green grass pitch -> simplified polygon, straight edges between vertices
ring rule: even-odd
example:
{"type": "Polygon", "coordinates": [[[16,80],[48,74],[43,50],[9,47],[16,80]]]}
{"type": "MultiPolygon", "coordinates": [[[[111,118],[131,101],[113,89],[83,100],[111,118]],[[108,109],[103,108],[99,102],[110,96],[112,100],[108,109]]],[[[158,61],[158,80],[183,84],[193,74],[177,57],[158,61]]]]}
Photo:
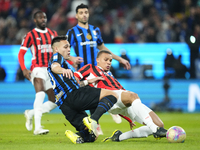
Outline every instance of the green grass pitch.
{"type": "MultiPolygon", "coordinates": [[[[166,138],[159,140],[155,140],[152,135],[147,138],[134,138],[120,142],[110,142],[102,143],[101,140],[106,137],[111,135],[114,130],[117,129],[121,130],[123,132],[130,130],[128,122],[123,119],[121,124],[115,124],[110,115],[106,114],[100,119],[100,122],[104,135],[100,135],[98,139],[94,143],[74,144],[64,135],[65,130],[69,129],[75,132],[75,130],[64,118],[63,114],[53,114],[45,114],[42,118],[42,124],[45,128],[50,130],[50,133],[46,135],[41,135],[37,136],[33,135],[33,131],[27,131],[25,127],[25,119],[23,114],[0,114],[0,150],[72,150],[76,149],[85,150],[117,150],[115,149],[124,150],[187,150],[200,150],[200,114],[178,113],[157,113],[164,123],[167,129],[172,126],[176,125],[180,126],[185,129],[186,133],[186,139],[184,143],[168,143],[166,138]]],[[[137,124],[137,128],[141,125],[137,124]]]]}

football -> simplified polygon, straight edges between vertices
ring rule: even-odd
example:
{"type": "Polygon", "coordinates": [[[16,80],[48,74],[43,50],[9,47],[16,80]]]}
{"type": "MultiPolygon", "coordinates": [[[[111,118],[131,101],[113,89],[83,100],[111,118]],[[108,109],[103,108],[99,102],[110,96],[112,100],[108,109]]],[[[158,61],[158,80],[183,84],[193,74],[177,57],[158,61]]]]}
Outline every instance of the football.
{"type": "Polygon", "coordinates": [[[185,141],[186,137],[186,133],[182,127],[176,126],[172,126],[172,127],[168,129],[166,136],[166,137],[168,141],[168,142],[173,143],[183,143],[185,141]]]}

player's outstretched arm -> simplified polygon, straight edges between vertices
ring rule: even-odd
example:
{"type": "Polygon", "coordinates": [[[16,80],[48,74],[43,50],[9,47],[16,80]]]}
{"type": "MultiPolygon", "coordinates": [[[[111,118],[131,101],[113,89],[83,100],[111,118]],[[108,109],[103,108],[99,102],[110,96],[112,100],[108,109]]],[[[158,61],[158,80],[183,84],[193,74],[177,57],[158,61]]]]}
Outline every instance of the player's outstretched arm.
{"type": "Polygon", "coordinates": [[[132,130],[133,127],[137,125],[136,124],[132,122],[132,121],[129,117],[119,114],[119,116],[120,116],[129,122],[131,130],[132,130]]]}

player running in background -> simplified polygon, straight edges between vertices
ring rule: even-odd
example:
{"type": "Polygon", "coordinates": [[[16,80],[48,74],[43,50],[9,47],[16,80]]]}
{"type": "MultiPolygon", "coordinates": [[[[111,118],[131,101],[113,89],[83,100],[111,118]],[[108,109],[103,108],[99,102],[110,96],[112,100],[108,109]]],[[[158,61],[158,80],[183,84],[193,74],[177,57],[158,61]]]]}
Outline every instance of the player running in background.
{"type": "MultiPolygon", "coordinates": [[[[71,46],[73,47],[77,57],[73,57],[71,56],[70,60],[74,62],[73,63],[74,65],[78,64],[77,69],[87,64],[97,65],[96,60],[96,58],[98,51],[103,49],[111,52],[113,56],[113,58],[123,64],[126,69],[130,69],[130,65],[128,61],[112,53],[104,44],[103,40],[101,36],[101,32],[99,28],[92,25],[88,24],[89,16],[88,6],[83,4],[81,4],[76,7],[76,19],[78,20],[78,24],[71,29],[67,32],[68,40],[71,46]]],[[[111,115],[116,123],[120,123],[121,122],[121,118],[117,115],[112,115],[111,113],[111,115]]],[[[103,133],[99,125],[99,131],[102,135],[103,133]]],[[[90,113],[93,113],[92,109],[90,113]]]]}
{"type": "Polygon", "coordinates": [[[47,19],[46,15],[45,13],[41,11],[37,11],[34,15],[33,17],[36,28],[27,33],[22,42],[18,56],[19,62],[20,65],[23,72],[23,75],[30,81],[31,81],[34,86],[36,94],[35,95],[35,99],[32,110],[25,110],[26,123],[26,127],[28,131],[31,131],[33,127],[32,123],[32,119],[34,115],[35,127],[34,134],[37,135],[42,134],[46,134],[50,131],[42,128],[41,123],[42,114],[45,113],[49,112],[53,109],[57,107],[57,105],[53,102],[55,102],[54,93],[50,81],[49,77],[47,73],[48,62],[51,57],[53,53],[51,46],[51,42],[53,38],[57,36],[57,32],[50,29],[46,27],[47,19]],[[28,49],[29,48],[30,48],[32,55],[32,62],[30,70],[27,69],[24,62],[24,56],[28,49]],[[45,97],[45,92],[48,96],[48,101],[44,103],[43,104],[45,97]]]}
{"type": "MultiPolygon", "coordinates": [[[[88,80],[97,77],[102,77],[106,80],[100,80],[97,82],[89,85],[93,87],[114,90],[119,93],[123,94],[122,91],[126,91],[125,90],[119,82],[113,77],[111,72],[109,71],[111,66],[112,60],[112,54],[105,50],[103,50],[98,53],[97,58],[97,66],[94,66],[90,64],[86,65],[80,69],[76,72],[75,71],[75,76],[79,78],[80,79],[88,80]]],[[[114,141],[119,141],[135,137],[146,137],[153,134],[153,131],[147,126],[143,126],[141,127],[127,132],[122,134],[122,132],[118,130],[114,131],[111,137],[104,139],[104,141],[106,141],[110,139],[114,141]]],[[[132,107],[127,107],[129,108],[119,110],[119,108],[115,107],[118,109],[111,108],[111,113],[116,114],[114,113],[119,113],[123,115],[127,116],[132,119],[131,120],[127,120],[131,123],[135,121],[139,122],[141,124],[146,124],[140,117],[132,113],[132,107]]],[[[149,116],[157,126],[162,127],[164,130],[164,125],[160,118],[149,108],[143,104],[141,106],[144,110],[148,112],[149,116]]],[[[154,133],[154,137],[157,138],[157,137],[154,133]]]]}

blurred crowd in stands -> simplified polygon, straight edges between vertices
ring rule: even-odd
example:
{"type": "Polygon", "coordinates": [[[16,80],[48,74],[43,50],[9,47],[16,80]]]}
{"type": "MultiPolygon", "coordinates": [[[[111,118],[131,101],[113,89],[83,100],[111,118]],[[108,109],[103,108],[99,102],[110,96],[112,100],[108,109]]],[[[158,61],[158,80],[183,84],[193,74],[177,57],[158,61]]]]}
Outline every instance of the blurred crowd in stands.
{"type": "MultiPolygon", "coordinates": [[[[75,11],[76,6],[82,3],[89,5],[89,10],[90,16],[89,23],[100,28],[104,42],[107,43],[147,43],[186,42],[190,48],[190,78],[200,77],[200,54],[198,58],[200,39],[200,0],[33,0],[0,0],[0,45],[20,45],[25,34],[35,27],[32,16],[38,10],[42,10],[47,14],[48,24],[47,26],[52,29],[57,31],[59,35],[65,35],[70,28],[77,24],[75,16],[76,12],[75,11]],[[198,68],[199,74],[195,76],[195,68],[198,68]],[[191,35],[195,40],[191,42],[191,35]]],[[[184,73],[188,71],[189,70],[185,66],[181,65],[181,55],[177,62],[176,68],[172,67],[176,72],[180,72],[179,68],[183,68],[184,73]]],[[[168,66],[165,59],[165,69],[168,76],[172,66],[168,66]]],[[[184,76],[174,78],[185,78],[185,73],[182,75],[184,76]]],[[[167,59],[170,63],[175,62],[170,59],[167,59]]],[[[136,63],[136,69],[138,70],[138,66],[136,63]]],[[[149,66],[147,66],[149,70],[149,66]]]]}
{"type": "Polygon", "coordinates": [[[89,5],[90,17],[89,23],[100,27],[102,34],[105,43],[138,43],[161,42],[187,42],[188,38],[192,35],[198,39],[200,35],[200,0],[33,0],[0,0],[0,44],[4,45],[21,44],[21,40],[25,34],[33,28],[34,28],[34,24],[32,18],[33,13],[39,9],[43,11],[47,14],[48,22],[48,27],[55,30],[60,34],[66,34],[67,30],[76,24],[75,11],[76,4],[84,3],[89,5]]]}

